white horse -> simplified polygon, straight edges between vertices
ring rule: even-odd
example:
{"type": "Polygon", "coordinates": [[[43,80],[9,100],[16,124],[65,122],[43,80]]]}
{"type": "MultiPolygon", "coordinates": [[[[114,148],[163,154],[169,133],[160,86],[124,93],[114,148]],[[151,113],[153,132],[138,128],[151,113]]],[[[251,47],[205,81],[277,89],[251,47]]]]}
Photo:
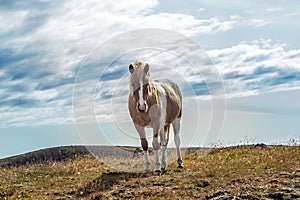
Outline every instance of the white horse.
{"type": "Polygon", "coordinates": [[[131,74],[130,79],[130,93],[128,101],[128,108],[135,127],[140,137],[142,147],[144,151],[146,171],[150,171],[150,161],[148,151],[148,143],[145,132],[145,127],[149,127],[153,128],[153,145],[155,160],[155,173],[160,174],[165,171],[167,163],[166,160],[166,152],[169,139],[169,133],[170,125],[172,124],[174,133],[174,137],[176,148],[178,167],[183,169],[183,165],[180,148],[180,139],[179,135],[180,129],[180,122],[182,114],[182,96],[178,85],[172,81],[167,79],[163,79],[152,81],[150,77],[149,65],[141,62],[137,62],[129,65],[129,70],[131,74]],[[162,147],[162,158],[160,164],[159,155],[159,150],[161,145],[162,147]]]}

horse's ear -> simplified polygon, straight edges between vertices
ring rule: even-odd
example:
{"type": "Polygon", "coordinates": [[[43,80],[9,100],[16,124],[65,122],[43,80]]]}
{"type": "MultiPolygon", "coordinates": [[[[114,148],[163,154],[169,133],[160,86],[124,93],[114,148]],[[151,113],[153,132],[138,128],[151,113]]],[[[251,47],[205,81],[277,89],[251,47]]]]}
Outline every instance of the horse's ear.
{"type": "Polygon", "coordinates": [[[144,68],[144,72],[146,75],[149,71],[149,67],[148,63],[146,63],[144,68]]]}
{"type": "Polygon", "coordinates": [[[134,68],[132,64],[129,65],[129,70],[131,74],[134,72],[134,68]]]}

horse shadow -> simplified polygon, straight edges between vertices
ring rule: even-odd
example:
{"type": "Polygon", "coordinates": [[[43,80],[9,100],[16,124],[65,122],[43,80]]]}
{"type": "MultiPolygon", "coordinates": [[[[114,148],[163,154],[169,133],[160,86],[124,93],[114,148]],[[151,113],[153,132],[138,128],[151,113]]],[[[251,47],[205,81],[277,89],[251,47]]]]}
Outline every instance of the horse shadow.
{"type": "Polygon", "coordinates": [[[90,195],[96,192],[101,192],[108,191],[112,189],[114,185],[124,180],[127,181],[133,178],[145,178],[151,176],[151,173],[139,172],[131,173],[133,172],[107,172],[109,173],[104,173],[90,182],[89,182],[84,186],[78,189],[76,193],[77,197],[85,197],[90,195]]]}

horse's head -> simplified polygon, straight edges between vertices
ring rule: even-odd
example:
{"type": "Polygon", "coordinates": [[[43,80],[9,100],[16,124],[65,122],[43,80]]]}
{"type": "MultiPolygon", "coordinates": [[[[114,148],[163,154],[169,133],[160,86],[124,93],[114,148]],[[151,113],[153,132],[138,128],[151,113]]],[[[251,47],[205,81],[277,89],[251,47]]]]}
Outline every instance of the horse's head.
{"type": "Polygon", "coordinates": [[[130,81],[130,91],[137,103],[136,107],[139,113],[140,112],[147,112],[148,110],[147,100],[150,94],[150,78],[149,67],[148,63],[144,64],[141,62],[135,62],[134,64],[130,64],[129,66],[129,70],[131,74],[130,81]]]}

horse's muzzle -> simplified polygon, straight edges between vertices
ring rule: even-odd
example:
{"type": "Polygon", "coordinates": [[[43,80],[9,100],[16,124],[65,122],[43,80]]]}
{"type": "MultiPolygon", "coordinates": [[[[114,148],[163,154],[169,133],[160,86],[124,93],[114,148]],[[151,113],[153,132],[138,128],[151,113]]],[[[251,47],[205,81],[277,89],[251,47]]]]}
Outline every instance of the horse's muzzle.
{"type": "Polygon", "coordinates": [[[147,104],[145,103],[142,105],[141,106],[138,102],[137,107],[138,112],[146,112],[147,110],[147,104]]]}

